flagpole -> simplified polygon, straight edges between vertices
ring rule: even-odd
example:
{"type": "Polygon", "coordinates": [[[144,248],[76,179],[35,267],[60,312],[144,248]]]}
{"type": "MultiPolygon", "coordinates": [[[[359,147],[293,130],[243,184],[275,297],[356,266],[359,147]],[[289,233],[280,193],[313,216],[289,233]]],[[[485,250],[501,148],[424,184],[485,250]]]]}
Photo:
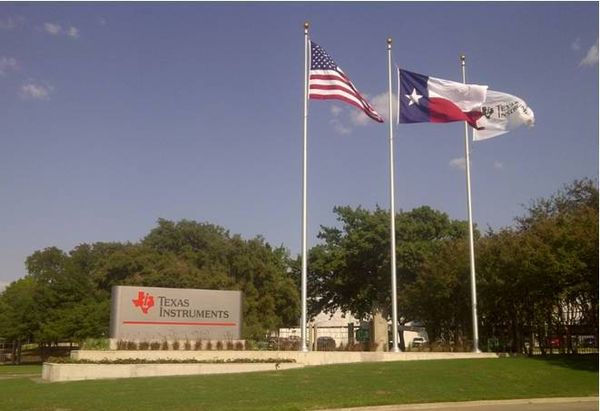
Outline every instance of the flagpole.
{"type": "Polygon", "coordinates": [[[305,21],[304,26],[304,103],[303,126],[303,166],[302,189],[302,215],[301,262],[302,266],[301,271],[301,299],[302,311],[300,324],[301,334],[301,340],[300,351],[304,352],[308,352],[306,333],[307,315],[307,129],[308,107],[308,33],[309,23],[305,21]]]}
{"type": "Polygon", "coordinates": [[[393,345],[391,349],[392,352],[399,352],[398,343],[398,329],[397,306],[396,262],[395,220],[394,167],[393,129],[392,93],[392,57],[391,52],[392,38],[387,38],[388,62],[388,81],[389,87],[388,91],[389,97],[389,146],[390,168],[390,235],[391,275],[392,301],[392,325],[393,345]]]}
{"type": "MultiPolygon", "coordinates": [[[[473,227],[472,210],[471,187],[470,162],[470,155],[468,126],[466,122],[464,124],[465,134],[464,132],[465,150],[466,178],[467,198],[468,223],[469,233],[470,268],[471,301],[472,311],[473,343],[473,352],[481,352],[479,348],[478,323],[477,308],[476,285],[475,259],[474,252],[474,242],[473,227]]],[[[466,55],[460,55],[463,83],[466,83],[466,55]]]]}

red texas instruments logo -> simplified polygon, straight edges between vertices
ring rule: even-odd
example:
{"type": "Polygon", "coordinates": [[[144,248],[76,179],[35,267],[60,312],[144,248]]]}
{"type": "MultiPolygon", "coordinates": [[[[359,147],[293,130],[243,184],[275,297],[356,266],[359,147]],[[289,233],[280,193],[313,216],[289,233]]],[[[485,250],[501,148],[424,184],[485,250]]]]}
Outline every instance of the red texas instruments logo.
{"type": "Polygon", "coordinates": [[[142,292],[144,291],[140,291],[139,290],[137,299],[132,300],[132,301],[134,305],[135,306],[140,308],[144,314],[147,314],[149,309],[153,307],[154,305],[154,297],[148,293],[142,292]]]}

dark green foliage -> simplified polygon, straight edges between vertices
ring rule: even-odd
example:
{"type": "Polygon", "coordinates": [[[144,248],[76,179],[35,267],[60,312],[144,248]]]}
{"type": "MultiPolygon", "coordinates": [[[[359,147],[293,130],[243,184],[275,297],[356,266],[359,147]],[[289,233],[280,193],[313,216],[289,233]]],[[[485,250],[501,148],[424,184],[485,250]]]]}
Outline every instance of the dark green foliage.
{"type": "MultiPolygon", "coordinates": [[[[159,220],[157,225],[141,242],[83,244],[66,253],[54,247],[34,252],[26,261],[28,275],[10,284],[0,296],[0,338],[17,343],[70,341],[108,337],[110,289],[114,285],[138,285],[163,287],[238,290],[243,292],[243,337],[251,345],[264,348],[267,334],[281,327],[298,325],[299,311],[300,259],[291,259],[283,247],[273,248],[261,237],[246,240],[212,224],[184,220],[177,222],[159,220]]],[[[476,264],[481,347],[485,349],[489,338],[498,349],[523,351],[527,341],[538,340],[545,351],[548,337],[558,336],[565,351],[576,351],[569,334],[576,333],[598,337],[598,188],[591,180],[580,180],[570,184],[551,197],[534,201],[512,227],[487,232],[482,238],[476,231],[476,264]]],[[[428,206],[396,214],[396,239],[399,321],[418,320],[424,321],[431,341],[438,340],[439,345],[468,346],[472,328],[470,313],[469,258],[466,224],[428,206]]],[[[311,314],[339,309],[365,319],[375,312],[391,317],[389,212],[379,208],[371,211],[360,208],[335,207],[340,227],[321,227],[319,237],[323,242],[310,250],[308,292],[311,314]]],[[[206,349],[211,350],[215,344],[208,341],[206,349]]],[[[165,341],[159,348],[169,349],[165,341]]]]}
{"type": "MultiPolygon", "coordinates": [[[[319,236],[324,242],[311,250],[309,263],[310,277],[309,285],[310,289],[309,295],[320,297],[311,301],[311,312],[315,314],[323,310],[333,311],[339,308],[344,311],[349,311],[359,318],[365,318],[375,310],[379,310],[388,318],[391,301],[389,212],[379,208],[372,212],[361,208],[337,207],[334,209],[342,228],[321,227],[319,236]]],[[[397,270],[399,290],[405,290],[410,284],[415,282],[427,258],[433,256],[447,242],[465,235],[465,222],[450,220],[447,215],[427,207],[421,207],[408,212],[401,212],[396,215],[396,238],[397,270]]],[[[408,313],[410,302],[402,298],[400,302],[404,308],[403,312],[408,313]]]]}
{"type": "Polygon", "coordinates": [[[289,257],[283,248],[274,249],[260,237],[245,240],[215,225],[184,220],[176,223],[160,219],[158,225],[142,241],[133,244],[109,243],[81,244],[68,253],[52,247],[33,253],[26,261],[28,276],[10,285],[0,296],[0,339],[46,342],[82,340],[89,337],[108,337],[111,287],[115,285],[139,285],[160,287],[243,290],[243,337],[260,339],[282,326],[295,324],[299,316],[299,303],[298,290],[288,273],[289,257]]]}
{"type": "Polygon", "coordinates": [[[483,311],[487,315],[482,321],[484,335],[498,338],[509,350],[524,351],[527,340],[537,339],[545,352],[548,348],[548,339],[552,337],[559,338],[562,351],[573,351],[577,349],[571,338],[571,334],[594,335],[597,347],[598,331],[598,190],[591,180],[581,180],[574,182],[549,198],[537,200],[528,207],[525,215],[516,219],[517,226],[490,233],[478,246],[478,272],[480,280],[480,298],[483,311]]]}
{"type": "MultiPolygon", "coordinates": [[[[596,347],[598,339],[598,189],[590,179],[572,182],[552,197],[534,201],[527,209],[525,215],[516,219],[516,225],[495,232],[491,230],[482,237],[475,232],[479,324],[481,348],[486,349],[488,340],[499,343],[495,349],[522,352],[532,347],[531,341],[539,342],[543,351],[548,349],[548,337],[559,337],[562,351],[574,352],[578,350],[570,335],[594,335],[596,347]]],[[[451,346],[455,349],[470,349],[472,333],[469,254],[466,223],[449,219],[447,215],[426,206],[396,214],[396,243],[399,321],[420,320],[425,324],[433,347],[451,346]]],[[[375,310],[391,318],[389,214],[386,210],[369,211],[361,208],[338,207],[333,210],[338,215],[339,227],[322,227],[319,236],[324,242],[311,249],[309,257],[309,293],[311,312],[343,310],[365,319],[375,310]]]]}

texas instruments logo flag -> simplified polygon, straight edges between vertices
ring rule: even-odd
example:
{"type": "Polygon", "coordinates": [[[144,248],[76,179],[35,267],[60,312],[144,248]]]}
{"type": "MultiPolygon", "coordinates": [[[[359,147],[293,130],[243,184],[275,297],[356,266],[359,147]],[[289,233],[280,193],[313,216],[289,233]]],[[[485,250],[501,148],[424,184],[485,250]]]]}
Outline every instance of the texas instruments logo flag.
{"type": "Polygon", "coordinates": [[[144,314],[148,314],[149,309],[153,307],[154,305],[154,298],[151,294],[143,292],[144,291],[140,291],[139,290],[137,299],[132,300],[132,301],[134,305],[135,306],[140,308],[144,314]]]}

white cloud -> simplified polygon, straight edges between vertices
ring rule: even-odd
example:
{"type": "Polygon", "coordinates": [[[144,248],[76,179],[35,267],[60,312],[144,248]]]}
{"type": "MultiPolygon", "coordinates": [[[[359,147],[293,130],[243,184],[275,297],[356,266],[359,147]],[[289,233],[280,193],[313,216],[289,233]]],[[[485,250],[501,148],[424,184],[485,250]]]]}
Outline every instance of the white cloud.
{"type": "Polygon", "coordinates": [[[578,38],[576,40],[575,39],[571,45],[571,49],[575,51],[579,51],[581,48],[581,40],[582,39],[578,38]]]}
{"type": "Polygon", "coordinates": [[[62,30],[62,27],[58,24],[46,22],[43,27],[46,32],[52,35],[57,35],[61,34],[62,30]]]}
{"type": "Polygon", "coordinates": [[[50,34],[55,36],[59,36],[63,35],[74,39],[79,38],[79,29],[73,26],[63,28],[60,24],[48,22],[43,24],[43,30],[50,34]]]}
{"type": "Polygon", "coordinates": [[[336,105],[332,105],[330,109],[331,114],[335,117],[339,116],[342,111],[344,111],[340,107],[336,105]]]}
{"type": "Polygon", "coordinates": [[[458,157],[460,158],[455,158],[450,160],[449,165],[452,168],[456,169],[465,170],[466,168],[466,163],[464,158],[462,157],[458,157]]]}
{"type": "Polygon", "coordinates": [[[596,42],[588,51],[586,55],[580,62],[580,66],[590,66],[597,65],[599,61],[599,56],[598,51],[599,43],[597,39],[596,42]]]}
{"type": "Polygon", "coordinates": [[[79,38],[79,30],[75,27],[71,26],[66,32],[66,35],[72,38],[79,38]]]}
{"type": "Polygon", "coordinates": [[[4,76],[5,75],[10,71],[15,71],[19,69],[18,64],[16,59],[12,57],[6,57],[2,56],[4,57],[0,57],[0,76],[4,76]]]}
{"type": "Polygon", "coordinates": [[[358,126],[365,126],[369,124],[373,120],[369,117],[363,112],[360,109],[356,108],[358,109],[353,109],[350,113],[351,124],[358,126]]]}
{"type": "Polygon", "coordinates": [[[23,17],[19,16],[9,16],[0,19],[0,29],[3,30],[12,30],[17,28],[23,25],[25,20],[23,17]]]}
{"type": "Polygon", "coordinates": [[[494,169],[496,169],[500,170],[504,168],[504,164],[502,162],[495,160],[497,161],[494,161],[493,165],[494,169]]]}
{"type": "MultiPolygon", "coordinates": [[[[371,98],[363,95],[379,114],[383,117],[386,122],[389,121],[389,102],[388,98],[389,94],[388,92],[383,92],[371,98]]],[[[354,125],[363,126],[370,124],[374,121],[359,109],[356,109],[351,112],[351,120],[354,125]]],[[[397,109],[397,96],[392,92],[392,104],[393,116],[395,120],[397,109]]]]}
{"type": "Polygon", "coordinates": [[[336,118],[332,118],[329,122],[333,127],[335,131],[337,134],[346,135],[351,133],[352,129],[349,127],[343,124],[341,120],[339,118],[335,117],[336,118]]]}
{"type": "Polygon", "coordinates": [[[21,86],[20,93],[21,97],[25,99],[40,100],[50,100],[50,95],[54,90],[53,86],[38,84],[31,81],[21,86]]]}
{"type": "MultiPolygon", "coordinates": [[[[376,123],[361,110],[352,106],[344,104],[343,106],[335,105],[330,106],[330,113],[332,117],[329,122],[337,133],[343,135],[351,133],[354,127],[359,126],[365,126],[376,123]]],[[[383,92],[371,98],[364,96],[380,115],[381,114],[387,122],[388,117],[388,92],[383,92]]],[[[395,95],[393,95],[393,109],[395,112],[397,104],[395,95]]]]}

